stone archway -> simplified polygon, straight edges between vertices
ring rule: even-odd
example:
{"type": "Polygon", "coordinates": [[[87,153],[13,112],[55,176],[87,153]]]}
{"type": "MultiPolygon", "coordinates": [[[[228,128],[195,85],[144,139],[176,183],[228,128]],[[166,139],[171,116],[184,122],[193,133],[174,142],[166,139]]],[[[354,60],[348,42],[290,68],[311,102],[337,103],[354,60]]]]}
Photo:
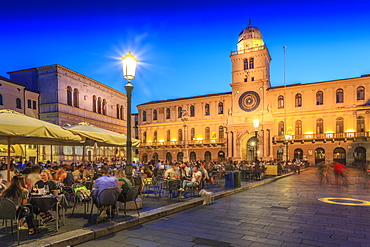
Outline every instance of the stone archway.
{"type": "Polygon", "coordinates": [[[256,157],[258,160],[258,156],[257,154],[259,146],[258,144],[259,142],[258,138],[253,134],[246,134],[240,138],[240,154],[241,160],[245,160],[249,162],[251,162],[255,161],[256,157]]]}

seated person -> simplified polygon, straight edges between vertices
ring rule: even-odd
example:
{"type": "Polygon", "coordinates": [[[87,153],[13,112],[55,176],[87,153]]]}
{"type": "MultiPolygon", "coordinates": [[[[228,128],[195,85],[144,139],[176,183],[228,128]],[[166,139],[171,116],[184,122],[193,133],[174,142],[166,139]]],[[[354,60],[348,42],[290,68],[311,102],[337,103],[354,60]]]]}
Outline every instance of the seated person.
{"type": "Polygon", "coordinates": [[[118,169],[115,176],[118,180],[119,186],[121,187],[121,191],[120,195],[117,201],[124,202],[128,191],[130,189],[133,187],[131,183],[126,177],[125,173],[121,168],[119,171],[118,169]]]}
{"type": "Polygon", "coordinates": [[[61,169],[61,172],[59,178],[59,182],[63,183],[64,185],[64,190],[69,193],[71,193],[73,192],[71,186],[75,183],[74,178],[71,172],[70,171],[70,166],[66,165],[63,165],[61,169]]]}
{"type": "Polygon", "coordinates": [[[116,188],[119,192],[120,190],[119,184],[117,178],[113,177],[109,175],[109,172],[107,167],[103,166],[100,171],[102,175],[102,176],[95,180],[94,188],[92,192],[92,196],[94,201],[94,203],[99,209],[101,213],[98,217],[98,221],[102,220],[107,216],[107,212],[106,212],[109,208],[109,206],[107,206],[103,207],[98,204],[98,196],[101,191],[108,188],[116,188]]]}
{"type": "Polygon", "coordinates": [[[21,218],[25,217],[27,223],[29,235],[37,234],[36,233],[36,229],[33,222],[33,214],[29,212],[32,212],[32,206],[28,206],[29,195],[29,191],[26,188],[25,183],[25,179],[23,175],[18,175],[13,177],[10,184],[8,188],[3,191],[2,196],[9,199],[14,202],[15,205],[20,218],[21,218]],[[28,213],[24,210],[22,206],[30,208],[28,213]]]}
{"type": "Polygon", "coordinates": [[[178,163],[172,163],[169,168],[165,171],[164,178],[165,179],[179,179],[180,177],[179,171],[178,168],[178,163]]]}
{"type": "Polygon", "coordinates": [[[187,188],[192,187],[197,187],[201,182],[202,178],[202,174],[199,170],[197,166],[195,166],[193,168],[193,172],[192,177],[191,179],[187,179],[183,180],[182,186],[183,187],[178,190],[182,192],[187,188]]]}

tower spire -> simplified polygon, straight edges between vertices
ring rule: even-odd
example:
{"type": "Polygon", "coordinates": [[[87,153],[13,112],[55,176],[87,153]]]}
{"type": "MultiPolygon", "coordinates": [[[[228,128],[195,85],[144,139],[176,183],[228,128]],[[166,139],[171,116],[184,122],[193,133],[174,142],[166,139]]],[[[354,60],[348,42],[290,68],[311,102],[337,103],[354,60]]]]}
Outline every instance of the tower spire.
{"type": "Polygon", "coordinates": [[[252,21],[250,17],[249,20],[249,25],[247,26],[252,27],[252,21]]]}

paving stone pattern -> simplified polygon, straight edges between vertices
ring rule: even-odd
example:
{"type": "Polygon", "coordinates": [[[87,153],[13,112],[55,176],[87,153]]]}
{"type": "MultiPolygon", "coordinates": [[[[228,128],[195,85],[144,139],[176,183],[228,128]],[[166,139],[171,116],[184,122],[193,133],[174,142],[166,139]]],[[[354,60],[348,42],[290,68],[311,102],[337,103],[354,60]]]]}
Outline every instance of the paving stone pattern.
{"type": "Polygon", "coordinates": [[[195,207],[169,216],[78,245],[79,247],[106,246],[141,246],[145,247],[156,246],[197,246],[220,246],[224,247],[233,246],[323,246],[328,247],[333,246],[370,247],[370,206],[351,206],[332,204],[321,202],[318,198],[328,197],[351,198],[370,201],[369,191],[359,184],[356,177],[351,177],[349,187],[338,187],[332,184],[320,186],[317,181],[316,168],[312,168],[300,174],[294,175],[217,200],[213,205],[195,207]]]}

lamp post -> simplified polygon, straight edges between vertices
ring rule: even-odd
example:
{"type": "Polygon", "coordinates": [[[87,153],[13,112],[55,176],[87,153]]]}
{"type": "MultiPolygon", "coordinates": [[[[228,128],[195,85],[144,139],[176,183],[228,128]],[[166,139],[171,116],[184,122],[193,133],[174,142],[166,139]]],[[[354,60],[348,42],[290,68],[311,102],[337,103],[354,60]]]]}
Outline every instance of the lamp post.
{"type": "Polygon", "coordinates": [[[290,135],[285,135],[286,152],[286,156],[285,161],[288,162],[289,158],[289,153],[288,146],[289,142],[292,138],[292,136],[290,135]]]}
{"type": "Polygon", "coordinates": [[[183,162],[187,162],[188,161],[188,157],[187,142],[187,122],[189,115],[187,111],[186,110],[182,110],[181,113],[182,115],[181,120],[183,121],[184,133],[184,149],[183,162]]]}
{"type": "Polygon", "coordinates": [[[127,127],[126,154],[126,165],[125,170],[126,176],[130,179],[132,176],[132,151],[131,128],[131,105],[132,91],[134,88],[132,84],[131,85],[131,80],[135,78],[135,74],[138,61],[131,53],[130,50],[126,56],[122,58],[123,74],[124,78],[127,79],[127,83],[124,87],[127,93],[127,127]]]}

